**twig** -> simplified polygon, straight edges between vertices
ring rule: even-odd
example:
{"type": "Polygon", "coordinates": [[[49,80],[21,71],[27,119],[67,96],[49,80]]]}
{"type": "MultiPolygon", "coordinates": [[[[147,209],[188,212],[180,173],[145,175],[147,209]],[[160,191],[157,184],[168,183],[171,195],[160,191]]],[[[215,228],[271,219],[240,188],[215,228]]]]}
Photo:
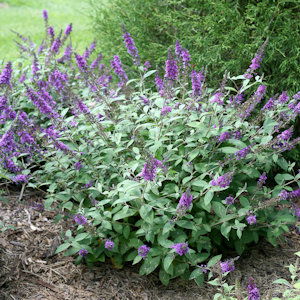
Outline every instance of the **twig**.
{"type": "MultiPolygon", "coordinates": [[[[60,292],[51,284],[49,284],[45,282],[41,279],[39,280],[32,278],[29,279],[29,280],[34,283],[39,284],[50,289],[51,290],[57,293],[60,292]]],[[[39,277],[40,278],[42,277],[38,275],[28,271],[24,270],[21,271],[26,273],[30,273],[29,274],[39,277]]]]}
{"type": "Polygon", "coordinates": [[[19,203],[22,199],[24,191],[26,184],[27,183],[23,183],[22,186],[22,188],[18,199],[19,203]]]}
{"type": "Polygon", "coordinates": [[[9,243],[13,245],[21,247],[25,247],[25,245],[23,243],[15,241],[10,241],[9,243]]]}

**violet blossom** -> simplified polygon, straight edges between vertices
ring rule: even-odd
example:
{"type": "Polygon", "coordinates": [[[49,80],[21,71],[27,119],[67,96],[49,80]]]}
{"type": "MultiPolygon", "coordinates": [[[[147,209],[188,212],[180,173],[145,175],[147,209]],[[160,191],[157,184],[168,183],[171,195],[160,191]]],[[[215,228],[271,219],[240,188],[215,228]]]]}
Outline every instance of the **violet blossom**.
{"type": "Polygon", "coordinates": [[[147,245],[143,245],[139,247],[138,250],[138,255],[139,255],[143,258],[145,258],[149,252],[150,251],[150,247],[145,246],[147,245]]]}
{"type": "Polygon", "coordinates": [[[170,246],[171,249],[172,247],[175,251],[175,252],[181,256],[187,254],[187,253],[189,249],[188,244],[186,243],[176,243],[170,246]]]}

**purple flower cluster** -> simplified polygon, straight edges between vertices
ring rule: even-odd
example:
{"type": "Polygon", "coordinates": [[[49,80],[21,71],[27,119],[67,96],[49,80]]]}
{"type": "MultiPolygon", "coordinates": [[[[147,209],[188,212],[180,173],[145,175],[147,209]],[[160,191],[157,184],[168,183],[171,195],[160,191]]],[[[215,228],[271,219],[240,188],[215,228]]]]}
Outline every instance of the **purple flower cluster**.
{"type": "Polygon", "coordinates": [[[163,167],[163,163],[160,161],[154,158],[150,158],[152,159],[148,159],[146,163],[145,162],[144,167],[141,174],[138,176],[143,177],[144,177],[145,180],[149,181],[153,181],[155,177],[156,173],[158,167],[161,168],[163,167]]]}
{"type": "Polygon", "coordinates": [[[54,39],[55,34],[54,30],[52,26],[49,26],[48,29],[48,35],[52,38],[50,39],[54,39]]]}
{"type": "MultiPolygon", "coordinates": [[[[250,214],[246,219],[246,220],[249,225],[253,225],[256,224],[257,220],[256,219],[256,215],[252,214],[250,214]]],[[[252,213],[251,210],[250,213],[252,213]]]]}
{"type": "Polygon", "coordinates": [[[18,183],[27,183],[28,181],[28,177],[30,176],[26,175],[21,174],[11,177],[10,178],[13,182],[18,183]]]}
{"type": "Polygon", "coordinates": [[[136,47],[133,39],[130,34],[130,33],[127,32],[125,26],[123,26],[123,30],[124,34],[123,37],[125,45],[126,45],[127,51],[133,58],[134,63],[137,65],[141,64],[140,63],[140,59],[137,48],[136,47]]]}
{"type": "Polygon", "coordinates": [[[177,207],[177,210],[183,208],[186,210],[190,208],[192,204],[193,197],[189,190],[187,190],[187,191],[183,193],[180,199],[179,203],[177,207]]]}
{"type": "Polygon", "coordinates": [[[284,131],[276,137],[278,138],[278,139],[282,141],[286,141],[292,137],[293,133],[293,129],[292,127],[284,131]]]}
{"type": "Polygon", "coordinates": [[[272,98],[271,97],[263,107],[261,110],[263,111],[266,110],[272,110],[274,108],[275,102],[274,104],[274,99],[272,98]]]}
{"type": "Polygon", "coordinates": [[[164,106],[161,111],[161,115],[165,115],[173,110],[172,109],[170,106],[164,106]]]}
{"type": "Polygon", "coordinates": [[[66,84],[68,80],[68,76],[67,73],[63,73],[58,70],[55,70],[49,74],[48,83],[53,87],[59,92],[61,93],[64,89],[64,87],[66,84]]]}
{"type": "Polygon", "coordinates": [[[212,182],[210,184],[213,186],[218,186],[222,188],[225,188],[230,185],[230,184],[232,180],[232,173],[228,172],[230,173],[227,173],[217,178],[216,180],[212,180],[212,182]]]}
{"type": "Polygon", "coordinates": [[[3,84],[7,85],[11,87],[11,82],[10,82],[12,75],[12,63],[10,62],[8,62],[3,69],[0,76],[0,87],[3,84]]]}
{"type": "Polygon", "coordinates": [[[81,249],[78,253],[80,256],[85,257],[88,255],[88,251],[85,249],[81,249]]]}
{"type": "Polygon", "coordinates": [[[252,147],[248,146],[247,147],[240,150],[235,153],[235,155],[237,158],[237,160],[242,160],[240,159],[245,158],[247,154],[251,152],[251,148],[252,147]]]}
{"type": "Polygon", "coordinates": [[[188,244],[186,243],[176,243],[170,246],[171,249],[172,247],[175,251],[175,252],[181,256],[187,254],[187,253],[189,249],[188,244]]]}
{"type": "Polygon", "coordinates": [[[267,179],[266,173],[264,171],[259,178],[258,183],[257,181],[258,186],[263,186],[265,183],[267,179]]]}
{"type": "Polygon", "coordinates": [[[242,136],[241,133],[242,132],[238,130],[238,131],[235,132],[233,137],[235,138],[233,139],[241,140],[242,136]]]}
{"type": "MultiPolygon", "coordinates": [[[[294,206],[293,210],[293,214],[297,217],[299,223],[300,219],[300,209],[297,205],[297,204],[292,205],[294,206]]],[[[300,188],[299,191],[298,189],[299,193],[298,194],[300,195],[300,188]]]]}
{"type": "Polygon", "coordinates": [[[90,68],[93,69],[94,69],[98,68],[99,65],[101,60],[102,60],[103,57],[102,54],[99,54],[95,60],[91,63],[90,68]]]}
{"type": "Polygon", "coordinates": [[[148,71],[148,70],[151,66],[150,62],[148,61],[147,60],[144,64],[144,71],[148,71]]]}
{"type": "Polygon", "coordinates": [[[251,276],[249,279],[249,283],[247,287],[248,291],[248,300],[259,300],[260,298],[259,291],[255,283],[254,284],[254,280],[251,276]]]}
{"type": "Polygon", "coordinates": [[[225,273],[234,271],[235,267],[234,266],[234,260],[230,259],[231,260],[228,260],[224,262],[221,262],[220,260],[220,266],[223,274],[225,273]]]}
{"type": "Polygon", "coordinates": [[[162,97],[164,94],[164,86],[162,78],[158,75],[158,70],[156,73],[155,81],[157,90],[160,94],[162,97]]]}
{"type": "Polygon", "coordinates": [[[138,250],[138,255],[139,255],[143,258],[145,258],[149,252],[150,251],[150,247],[145,246],[147,245],[143,245],[139,247],[138,250]]]}
{"type": "Polygon", "coordinates": [[[226,140],[229,139],[230,139],[231,135],[231,133],[229,132],[223,132],[219,137],[218,139],[220,143],[221,143],[226,140]]]}
{"type": "Polygon", "coordinates": [[[229,196],[225,198],[225,201],[226,205],[230,205],[234,204],[234,198],[231,196],[229,196]]]}
{"type": "Polygon", "coordinates": [[[278,102],[284,104],[282,103],[288,102],[290,98],[288,97],[287,92],[288,91],[284,91],[279,97],[278,102]]]}
{"type": "Polygon", "coordinates": [[[201,264],[200,266],[200,270],[204,273],[206,274],[208,272],[207,265],[205,264],[201,264]]]}
{"type": "Polygon", "coordinates": [[[178,69],[176,61],[173,56],[170,50],[169,49],[168,58],[165,63],[165,78],[169,79],[170,80],[176,80],[178,75],[178,69]]]}
{"type": "Polygon", "coordinates": [[[88,183],[87,183],[83,186],[80,188],[87,188],[85,189],[92,187],[94,183],[94,181],[92,180],[88,183]]]}
{"type": "Polygon", "coordinates": [[[43,18],[44,20],[48,20],[48,14],[47,10],[43,10],[42,15],[43,13],[43,18]]]}
{"type": "Polygon", "coordinates": [[[59,35],[54,41],[52,44],[50,51],[53,53],[58,53],[60,48],[62,44],[59,35]]]}
{"type": "Polygon", "coordinates": [[[122,67],[122,64],[118,55],[115,55],[113,60],[111,60],[111,65],[113,69],[115,74],[119,77],[120,81],[118,85],[120,88],[120,86],[124,86],[125,84],[128,80],[128,78],[125,72],[122,67]]]}
{"type": "Polygon", "coordinates": [[[87,224],[87,217],[86,219],[83,215],[79,214],[75,214],[77,215],[74,215],[74,221],[78,224],[83,226],[87,224]]]}
{"type": "Polygon", "coordinates": [[[76,53],[75,54],[75,58],[77,65],[81,72],[86,72],[87,68],[87,64],[86,59],[82,56],[76,53]]]}
{"type": "Polygon", "coordinates": [[[109,239],[105,239],[105,248],[110,251],[111,250],[114,248],[114,242],[109,239]]]}
{"type": "Polygon", "coordinates": [[[204,76],[202,72],[201,71],[198,73],[194,70],[193,69],[191,73],[191,77],[193,93],[194,96],[198,96],[201,95],[202,85],[202,81],[204,80],[204,76]]]}
{"type": "Polygon", "coordinates": [[[223,105],[224,103],[224,98],[223,100],[224,94],[220,92],[216,92],[218,93],[214,94],[214,98],[210,101],[213,103],[217,103],[219,105],[223,105]]]}
{"type": "Polygon", "coordinates": [[[76,162],[74,166],[76,170],[80,170],[83,166],[83,165],[81,161],[77,161],[79,162],[76,162]]]}
{"type": "Polygon", "coordinates": [[[72,30],[72,23],[70,23],[66,28],[64,32],[65,36],[69,36],[71,34],[72,30]]]}
{"type": "Polygon", "coordinates": [[[263,62],[262,61],[263,56],[265,45],[266,47],[267,39],[263,44],[261,48],[258,51],[254,58],[252,59],[251,64],[248,69],[246,74],[244,74],[244,77],[250,79],[254,76],[251,74],[261,66],[259,65],[263,62]]]}

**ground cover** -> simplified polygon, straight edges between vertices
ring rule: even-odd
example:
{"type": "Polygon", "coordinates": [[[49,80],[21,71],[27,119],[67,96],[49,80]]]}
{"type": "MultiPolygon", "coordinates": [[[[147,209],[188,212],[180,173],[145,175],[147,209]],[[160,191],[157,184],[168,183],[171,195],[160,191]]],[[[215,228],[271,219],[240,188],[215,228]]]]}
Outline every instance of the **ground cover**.
{"type": "MultiPolygon", "coordinates": [[[[1,195],[10,200],[8,204],[0,200],[0,223],[4,221],[6,225],[12,224],[17,230],[10,229],[0,234],[0,299],[37,299],[41,300],[62,299],[149,299],[212,299],[216,292],[216,288],[206,284],[200,289],[195,282],[178,279],[172,281],[167,288],[160,283],[158,272],[140,278],[137,266],[126,265],[121,269],[114,268],[110,260],[96,265],[90,268],[82,264],[78,266],[74,265],[75,257],[66,257],[61,254],[53,255],[60,239],[61,230],[75,227],[72,221],[61,221],[55,225],[54,220],[56,213],[52,211],[44,212],[40,210],[43,204],[43,195],[31,190],[25,190],[22,203],[17,202],[21,192],[17,190],[11,190],[1,195]]],[[[280,286],[271,283],[280,277],[289,280],[289,271],[285,266],[295,263],[296,258],[294,254],[300,247],[300,236],[295,234],[285,234],[286,244],[282,244],[277,248],[262,240],[259,245],[243,254],[235,264],[236,269],[228,278],[228,283],[233,285],[238,278],[244,297],[247,293],[246,289],[249,276],[254,277],[261,294],[261,299],[268,299],[269,295],[281,297],[277,290],[280,286]]]]}
{"type": "Polygon", "coordinates": [[[47,9],[52,24],[55,24],[55,28],[58,32],[61,28],[65,28],[72,20],[74,30],[76,30],[76,36],[72,37],[73,46],[77,45],[80,52],[84,51],[85,47],[93,41],[93,34],[90,28],[88,5],[86,1],[60,0],[51,0],[47,1],[39,0],[2,0],[0,3],[0,42],[0,60],[4,59],[5,61],[14,60],[19,57],[18,49],[14,42],[16,36],[11,30],[16,31],[24,36],[29,37],[36,43],[40,43],[44,36],[44,27],[41,21],[41,13],[43,9],[47,9]],[[73,5],[75,1],[77,5],[73,5]]]}

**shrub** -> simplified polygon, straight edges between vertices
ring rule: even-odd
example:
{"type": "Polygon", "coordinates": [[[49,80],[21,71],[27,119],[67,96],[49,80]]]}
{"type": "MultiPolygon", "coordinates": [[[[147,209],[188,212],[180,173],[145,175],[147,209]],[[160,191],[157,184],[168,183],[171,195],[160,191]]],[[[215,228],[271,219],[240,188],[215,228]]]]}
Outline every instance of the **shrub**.
{"type": "Polygon", "coordinates": [[[36,188],[46,188],[49,195],[44,206],[49,209],[55,201],[63,214],[73,216],[74,223],[78,225],[75,231],[67,230],[64,243],[58,247],[57,252],[66,250],[65,255],[79,254],[77,264],[83,259],[90,265],[109,256],[116,267],[120,267],[126,262],[141,263],[140,275],[149,274],[158,268],[161,281],[166,284],[173,278],[195,279],[200,286],[203,282],[205,271],[210,270],[209,279],[214,273],[225,274],[234,269],[234,259],[220,261],[223,253],[226,259],[226,249],[235,249],[240,256],[250,243],[256,243],[264,236],[275,246],[283,233],[295,225],[300,212],[293,200],[299,196],[299,171],[294,171],[294,163],[288,163],[281,154],[299,144],[299,138],[293,138],[293,128],[288,125],[299,113],[299,92],[293,96],[285,92],[271,99],[264,99],[266,89],[261,76],[252,76],[261,62],[265,44],[259,50],[246,75],[234,76],[226,73],[219,86],[213,89],[206,86],[206,71],[191,70],[189,52],[176,42],[176,54],[169,50],[164,75],[158,70],[150,70],[150,65],[142,60],[131,36],[123,27],[127,49],[134,62],[132,68],[140,74],[140,78],[130,78],[130,72],[126,72],[118,55],[114,56],[108,67],[101,63],[101,55],[97,54],[94,61],[89,61],[90,53],[96,50],[94,42],[81,56],[67,43],[64,54],[60,53],[70,34],[70,26],[63,33],[54,37],[45,17],[47,33],[44,45],[37,53],[31,43],[23,45],[32,60],[32,69],[24,71],[15,66],[13,72],[11,62],[4,65],[0,74],[2,136],[0,140],[0,156],[3,169],[1,176],[14,182],[36,188]],[[273,180],[268,177],[268,172],[275,163],[283,170],[273,180]],[[153,90],[154,74],[157,91],[153,90]]]}

